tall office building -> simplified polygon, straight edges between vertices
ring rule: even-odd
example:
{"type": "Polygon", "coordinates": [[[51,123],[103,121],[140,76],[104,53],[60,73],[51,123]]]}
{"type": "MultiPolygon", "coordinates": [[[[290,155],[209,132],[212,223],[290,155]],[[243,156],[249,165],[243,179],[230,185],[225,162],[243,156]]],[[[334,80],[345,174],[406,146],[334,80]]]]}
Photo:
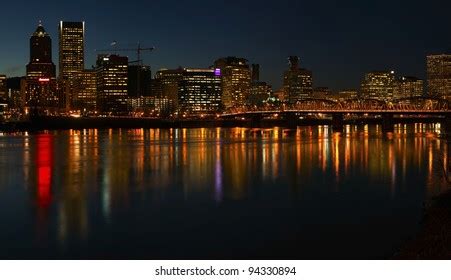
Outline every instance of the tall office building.
{"type": "Polygon", "coordinates": [[[8,104],[7,99],[7,93],[6,80],[6,76],[4,75],[0,75],[0,123],[4,117],[3,115],[4,115],[8,104]]]}
{"type": "Polygon", "coordinates": [[[290,67],[284,74],[283,85],[284,92],[287,99],[289,103],[295,103],[301,100],[312,96],[313,90],[313,82],[312,71],[299,67],[299,58],[296,56],[291,56],[288,58],[290,67]]]}
{"type": "Polygon", "coordinates": [[[434,97],[445,98],[451,101],[451,54],[441,54],[437,55],[427,55],[427,81],[428,79],[427,91],[428,95],[434,97]]]}
{"type": "Polygon", "coordinates": [[[423,80],[419,79],[415,77],[403,76],[396,80],[395,83],[393,95],[393,98],[396,99],[406,98],[419,97],[423,96],[423,80]]]}
{"type": "Polygon", "coordinates": [[[246,105],[250,94],[251,86],[251,71],[246,59],[234,57],[227,57],[225,58],[221,58],[215,61],[214,66],[216,72],[222,76],[222,102],[225,108],[229,108],[246,105]]]}
{"type": "Polygon", "coordinates": [[[7,80],[6,75],[1,75],[0,73],[0,102],[6,102],[8,98],[7,84],[7,80]]]}
{"type": "Polygon", "coordinates": [[[129,97],[133,97],[150,96],[151,94],[151,79],[152,79],[150,66],[136,65],[129,65],[128,70],[128,93],[129,97]]]}
{"type": "Polygon", "coordinates": [[[395,85],[395,76],[394,71],[374,71],[366,74],[362,82],[361,89],[361,97],[371,99],[376,99],[380,100],[387,101],[392,99],[395,85]]]}
{"type": "Polygon", "coordinates": [[[24,98],[25,106],[32,107],[38,109],[45,110],[50,107],[58,107],[59,103],[56,90],[56,68],[52,60],[52,40],[40,22],[37,28],[30,38],[30,60],[26,67],[26,78],[23,83],[24,91],[24,98]]]}
{"type": "Polygon", "coordinates": [[[96,66],[97,90],[97,107],[100,112],[107,115],[125,115],[128,111],[127,105],[128,91],[128,58],[116,55],[98,55],[96,66]]]}
{"type": "Polygon", "coordinates": [[[81,72],[74,78],[73,87],[73,98],[72,102],[73,104],[73,108],[79,110],[84,110],[92,112],[96,109],[97,96],[97,92],[96,69],[86,69],[81,72]]]}
{"type": "Polygon", "coordinates": [[[78,74],[84,70],[84,46],[85,26],[85,22],[69,22],[61,21],[59,24],[59,78],[63,81],[70,81],[78,75],[78,74]]]}
{"type": "Polygon", "coordinates": [[[52,61],[52,41],[49,35],[45,30],[40,22],[37,28],[30,38],[30,60],[26,67],[27,77],[30,78],[55,78],[56,73],[56,69],[55,65],[52,61]]]}
{"type": "Polygon", "coordinates": [[[182,78],[179,84],[178,94],[179,98],[179,107],[181,112],[194,113],[200,114],[201,113],[213,113],[218,112],[221,108],[221,77],[219,73],[213,69],[197,69],[187,68],[183,70],[182,78]]]}

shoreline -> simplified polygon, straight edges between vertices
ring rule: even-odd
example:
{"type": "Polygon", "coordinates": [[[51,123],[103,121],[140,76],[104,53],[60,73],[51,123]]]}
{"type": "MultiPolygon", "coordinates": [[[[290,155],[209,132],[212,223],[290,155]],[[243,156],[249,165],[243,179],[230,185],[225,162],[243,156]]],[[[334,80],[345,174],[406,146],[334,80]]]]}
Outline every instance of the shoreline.
{"type": "MultiPolygon", "coordinates": [[[[386,125],[382,119],[373,118],[345,120],[338,124],[329,119],[305,119],[295,120],[265,119],[256,121],[247,119],[243,120],[234,119],[230,120],[225,119],[221,120],[194,119],[182,120],[173,120],[142,118],[111,118],[107,117],[101,118],[95,117],[83,117],[79,118],[65,117],[40,117],[29,121],[0,123],[0,131],[5,132],[37,131],[46,130],[88,129],[98,129],[121,128],[127,129],[148,128],[212,128],[217,127],[228,128],[235,127],[258,128],[283,127],[292,128],[299,126],[331,125],[338,129],[346,125],[356,125],[377,124],[386,125]]],[[[393,118],[387,130],[393,129],[393,124],[426,123],[446,123],[446,118],[393,118]]]]}
{"type": "Polygon", "coordinates": [[[392,258],[396,260],[426,260],[451,259],[451,190],[449,189],[425,202],[424,212],[419,231],[408,241],[400,249],[392,258]]]}

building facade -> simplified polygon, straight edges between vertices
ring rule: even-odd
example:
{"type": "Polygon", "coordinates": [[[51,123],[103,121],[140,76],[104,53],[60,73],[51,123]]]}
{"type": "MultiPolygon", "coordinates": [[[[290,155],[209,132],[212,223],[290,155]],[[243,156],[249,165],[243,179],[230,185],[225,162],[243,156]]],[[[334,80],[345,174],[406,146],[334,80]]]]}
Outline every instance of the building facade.
{"type": "Polygon", "coordinates": [[[104,115],[126,115],[128,111],[127,101],[128,97],[128,58],[116,55],[98,55],[96,66],[97,96],[97,109],[104,115]]]}
{"type": "Polygon", "coordinates": [[[206,114],[219,112],[221,109],[221,77],[219,73],[213,69],[201,69],[185,68],[183,71],[182,79],[179,83],[178,95],[179,97],[179,109],[181,113],[200,114],[206,114]]]}
{"type": "Polygon", "coordinates": [[[91,112],[96,110],[97,96],[97,90],[96,69],[85,69],[79,73],[74,79],[73,86],[73,91],[72,108],[78,110],[87,111],[91,112]]]}
{"type": "Polygon", "coordinates": [[[84,52],[85,22],[71,22],[61,21],[59,24],[59,78],[65,82],[70,81],[78,76],[78,74],[84,70],[84,52]]]}
{"type": "Polygon", "coordinates": [[[216,73],[222,77],[222,102],[225,108],[229,108],[246,105],[250,94],[251,86],[251,71],[246,59],[234,57],[227,57],[225,58],[221,58],[215,61],[214,66],[216,73]]]}
{"type": "Polygon", "coordinates": [[[427,94],[432,97],[436,97],[451,100],[451,54],[442,54],[438,55],[431,55],[427,56],[427,94]]]}
{"type": "Polygon", "coordinates": [[[183,68],[179,68],[177,69],[164,69],[160,70],[156,73],[155,78],[152,82],[152,95],[156,97],[163,98],[167,98],[173,104],[174,108],[177,108],[179,99],[178,94],[179,83],[182,79],[183,75],[183,68]]]}
{"type": "Polygon", "coordinates": [[[358,99],[359,97],[359,95],[358,90],[354,89],[342,89],[344,90],[339,90],[336,95],[334,95],[336,100],[338,101],[342,101],[354,99],[358,99]]]}
{"type": "Polygon", "coordinates": [[[409,98],[418,97],[422,97],[423,95],[423,80],[419,79],[415,77],[403,76],[396,80],[394,88],[393,98],[396,99],[409,98]]]}
{"type": "Polygon", "coordinates": [[[325,99],[330,98],[333,94],[332,90],[330,88],[326,87],[317,87],[313,89],[312,97],[314,98],[321,99],[325,99]]]}
{"type": "Polygon", "coordinates": [[[289,103],[295,103],[301,100],[312,96],[313,90],[313,82],[312,71],[299,67],[299,58],[296,56],[289,56],[289,62],[290,68],[284,73],[283,82],[283,90],[284,88],[286,98],[289,103]]]}
{"type": "Polygon", "coordinates": [[[7,90],[6,81],[6,75],[0,75],[0,122],[3,121],[7,106],[8,106],[7,90]]]}
{"type": "Polygon", "coordinates": [[[393,99],[393,95],[395,84],[395,75],[394,71],[374,71],[366,74],[362,82],[361,89],[361,97],[368,99],[376,99],[386,101],[393,99]]]}

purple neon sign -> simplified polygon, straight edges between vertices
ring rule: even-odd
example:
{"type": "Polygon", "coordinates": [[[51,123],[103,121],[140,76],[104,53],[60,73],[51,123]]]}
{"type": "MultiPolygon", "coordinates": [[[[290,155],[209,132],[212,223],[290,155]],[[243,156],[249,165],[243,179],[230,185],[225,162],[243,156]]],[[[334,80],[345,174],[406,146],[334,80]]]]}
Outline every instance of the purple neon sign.
{"type": "Polygon", "coordinates": [[[221,69],[217,68],[216,68],[214,72],[215,76],[221,76],[221,69]]]}

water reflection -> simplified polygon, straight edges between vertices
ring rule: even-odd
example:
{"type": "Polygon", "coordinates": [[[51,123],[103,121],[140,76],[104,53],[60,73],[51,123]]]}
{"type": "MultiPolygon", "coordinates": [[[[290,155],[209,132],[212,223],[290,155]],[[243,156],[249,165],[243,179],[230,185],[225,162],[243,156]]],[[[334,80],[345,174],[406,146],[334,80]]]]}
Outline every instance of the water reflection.
{"type": "MultiPolygon", "coordinates": [[[[176,209],[180,200],[219,205],[233,201],[257,200],[265,193],[270,196],[283,194],[290,201],[301,199],[305,194],[320,193],[376,192],[386,194],[391,199],[414,188],[424,187],[425,195],[433,195],[449,187],[442,171],[449,168],[447,140],[440,138],[441,128],[439,124],[416,124],[412,125],[397,125],[392,133],[383,133],[380,126],[368,126],[346,125],[342,132],[333,132],[329,126],[259,129],[236,128],[166,129],[75,130],[0,136],[0,193],[18,186],[24,187],[28,192],[36,192],[38,235],[48,235],[53,223],[60,245],[69,240],[84,240],[97,230],[99,224],[113,225],[117,217],[138,206],[155,207],[171,202],[176,209]]],[[[17,203],[24,203],[25,198],[15,197],[17,203]]],[[[272,200],[267,197],[263,200],[267,203],[272,200]]]]}

